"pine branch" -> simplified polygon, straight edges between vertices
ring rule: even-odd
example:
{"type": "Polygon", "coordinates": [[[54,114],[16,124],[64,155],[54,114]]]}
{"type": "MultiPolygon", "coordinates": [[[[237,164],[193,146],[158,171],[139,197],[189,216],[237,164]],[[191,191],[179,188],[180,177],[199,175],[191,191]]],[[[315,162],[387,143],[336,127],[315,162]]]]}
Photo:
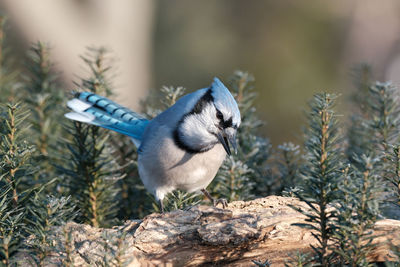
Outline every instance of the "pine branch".
{"type": "Polygon", "coordinates": [[[366,256],[377,246],[371,243],[375,237],[372,233],[375,222],[380,214],[379,207],[382,190],[377,172],[379,168],[380,159],[369,157],[365,155],[354,159],[358,161],[356,169],[347,172],[340,188],[342,198],[336,207],[338,212],[337,225],[334,232],[336,240],[337,246],[335,250],[341,258],[341,264],[351,266],[370,266],[366,256]]]}
{"type": "Polygon", "coordinates": [[[291,257],[285,263],[285,267],[309,267],[314,266],[312,263],[312,257],[307,253],[303,253],[299,251],[297,253],[293,255],[288,255],[291,257]]]}
{"type": "Polygon", "coordinates": [[[329,243],[333,237],[335,212],[332,208],[338,199],[337,189],[342,175],[341,171],[343,164],[340,146],[341,141],[335,113],[332,109],[334,105],[335,95],[323,93],[315,95],[313,101],[310,105],[309,122],[309,126],[306,134],[305,149],[307,153],[304,165],[302,169],[301,176],[303,182],[302,191],[294,193],[302,200],[306,202],[309,208],[306,212],[301,209],[294,207],[298,211],[303,213],[307,217],[306,221],[311,223],[307,225],[316,231],[313,234],[318,241],[318,246],[312,247],[316,255],[315,260],[322,266],[329,266],[332,256],[329,251],[330,247],[329,243]]]}
{"type": "Polygon", "coordinates": [[[387,153],[388,151],[389,145],[393,145],[397,140],[400,129],[400,107],[398,104],[399,100],[398,89],[389,82],[383,83],[377,82],[371,86],[370,89],[369,107],[371,114],[371,119],[369,122],[369,126],[373,131],[372,141],[377,155],[379,155],[383,152],[387,153]]]}
{"type": "Polygon", "coordinates": [[[14,205],[12,197],[11,199],[9,194],[13,189],[9,186],[3,186],[1,191],[0,198],[0,259],[1,263],[5,266],[10,266],[14,261],[14,255],[19,251],[22,246],[23,232],[25,225],[23,222],[24,214],[24,208],[15,208],[14,205]]]}
{"type": "Polygon", "coordinates": [[[45,158],[49,155],[49,149],[54,149],[56,136],[59,135],[61,128],[59,122],[65,110],[60,107],[65,98],[63,91],[57,83],[58,74],[53,72],[53,65],[50,60],[50,48],[44,43],[38,42],[32,45],[28,54],[27,66],[27,74],[23,77],[25,81],[23,101],[24,100],[31,112],[29,121],[32,125],[32,135],[39,153],[44,156],[44,160],[49,161],[45,158]]]}
{"type": "Polygon", "coordinates": [[[27,244],[35,257],[36,263],[40,266],[45,266],[45,260],[51,253],[55,251],[55,245],[56,241],[50,238],[54,226],[62,226],[67,222],[73,220],[77,214],[75,206],[71,204],[70,197],[65,197],[57,198],[53,196],[45,196],[39,191],[34,194],[31,200],[31,204],[27,207],[29,227],[26,231],[34,238],[27,244]]]}
{"type": "Polygon", "coordinates": [[[278,146],[278,149],[281,154],[279,158],[277,163],[279,172],[279,179],[278,177],[279,182],[277,192],[282,192],[286,189],[290,189],[299,183],[300,154],[300,147],[289,142],[278,146]]]}
{"type": "MultiPolygon", "coordinates": [[[[54,165],[58,160],[60,151],[58,151],[58,139],[61,134],[61,124],[59,123],[63,117],[64,109],[62,103],[65,98],[64,92],[57,82],[58,74],[53,72],[53,65],[50,60],[50,48],[43,43],[39,42],[32,45],[29,51],[26,66],[26,70],[22,77],[24,81],[23,93],[20,98],[26,105],[30,112],[28,119],[31,126],[29,130],[30,138],[37,148],[34,154],[34,159],[37,163],[38,170],[32,178],[32,183],[44,185],[56,176],[56,172],[54,165]]],[[[52,183],[52,186],[46,189],[48,193],[54,192],[56,183],[52,183]]]]}
{"type": "MultiPolygon", "coordinates": [[[[66,176],[67,180],[66,186],[68,192],[72,197],[80,211],[80,216],[78,216],[78,220],[96,227],[103,226],[111,226],[115,221],[119,206],[117,195],[121,192],[115,184],[124,177],[120,174],[120,168],[114,156],[114,150],[106,143],[110,137],[109,133],[98,127],[84,124],[77,122],[71,122],[73,125],[66,129],[72,139],[67,145],[69,154],[67,158],[67,167],[58,166],[61,173],[66,176]]],[[[90,49],[89,53],[93,57],[82,57],[92,73],[90,78],[81,80],[81,88],[98,94],[111,94],[111,90],[109,84],[106,80],[106,74],[110,69],[105,63],[105,49],[90,49]]]]}
{"type": "Polygon", "coordinates": [[[0,201],[0,258],[4,265],[11,266],[13,261],[13,257],[23,245],[22,239],[26,237],[29,226],[26,217],[26,208],[29,204],[31,194],[35,188],[30,186],[29,178],[34,171],[30,164],[32,154],[34,153],[34,148],[25,141],[26,137],[24,134],[27,128],[26,121],[28,114],[19,104],[7,104],[0,107],[0,186],[1,190],[0,201]]]}
{"type": "Polygon", "coordinates": [[[29,175],[33,172],[29,163],[30,158],[34,150],[33,146],[28,145],[23,139],[24,132],[27,128],[25,121],[29,115],[26,110],[22,109],[19,104],[8,104],[2,107],[2,112],[0,115],[2,122],[0,126],[0,146],[1,174],[3,178],[3,182],[1,183],[4,187],[4,183],[11,188],[13,203],[16,208],[19,204],[19,197],[22,192],[31,186],[29,180],[29,175]]]}

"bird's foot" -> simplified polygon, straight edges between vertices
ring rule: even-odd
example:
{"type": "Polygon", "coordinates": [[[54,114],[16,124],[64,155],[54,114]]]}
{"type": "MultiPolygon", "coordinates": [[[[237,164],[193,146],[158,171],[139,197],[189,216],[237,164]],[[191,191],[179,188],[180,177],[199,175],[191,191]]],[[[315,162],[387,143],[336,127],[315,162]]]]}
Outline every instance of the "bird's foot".
{"type": "Polygon", "coordinates": [[[217,207],[218,204],[221,204],[224,210],[225,209],[228,207],[228,203],[226,199],[220,198],[222,199],[215,199],[214,197],[213,202],[213,206],[216,207],[217,207]]]}
{"type": "Polygon", "coordinates": [[[216,207],[217,207],[218,204],[222,204],[223,209],[227,208],[228,207],[228,203],[226,199],[217,199],[213,198],[209,192],[205,189],[200,190],[202,191],[205,196],[213,202],[213,206],[216,207]]]}
{"type": "Polygon", "coordinates": [[[161,200],[163,199],[159,200],[160,212],[162,214],[164,214],[165,213],[164,208],[163,200],[161,200]]]}

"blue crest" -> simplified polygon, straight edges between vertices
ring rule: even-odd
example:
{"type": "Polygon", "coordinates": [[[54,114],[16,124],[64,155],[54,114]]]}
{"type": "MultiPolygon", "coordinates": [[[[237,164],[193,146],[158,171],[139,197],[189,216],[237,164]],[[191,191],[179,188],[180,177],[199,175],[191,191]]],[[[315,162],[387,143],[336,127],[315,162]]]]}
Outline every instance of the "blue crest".
{"type": "Polygon", "coordinates": [[[214,103],[217,109],[219,109],[223,114],[227,114],[228,116],[232,116],[232,121],[233,125],[239,126],[241,121],[239,108],[238,107],[237,103],[232,95],[225,85],[216,77],[215,77],[211,87],[212,91],[212,95],[214,99],[214,103]]]}

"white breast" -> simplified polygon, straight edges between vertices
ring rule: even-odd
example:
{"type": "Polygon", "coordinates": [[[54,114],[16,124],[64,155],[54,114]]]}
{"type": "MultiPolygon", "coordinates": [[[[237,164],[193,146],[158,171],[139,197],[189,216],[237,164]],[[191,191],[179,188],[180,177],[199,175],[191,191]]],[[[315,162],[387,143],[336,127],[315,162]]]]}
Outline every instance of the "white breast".
{"type": "Polygon", "coordinates": [[[138,159],[139,169],[139,173],[146,188],[158,199],[162,199],[164,195],[176,189],[181,189],[189,192],[193,192],[198,190],[205,189],[214,178],[226,155],[226,153],[221,144],[215,145],[211,150],[202,153],[192,154],[186,152],[178,148],[171,137],[171,133],[167,127],[159,127],[158,131],[153,135],[151,143],[146,145],[146,150],[141,152],[138,159]]]}

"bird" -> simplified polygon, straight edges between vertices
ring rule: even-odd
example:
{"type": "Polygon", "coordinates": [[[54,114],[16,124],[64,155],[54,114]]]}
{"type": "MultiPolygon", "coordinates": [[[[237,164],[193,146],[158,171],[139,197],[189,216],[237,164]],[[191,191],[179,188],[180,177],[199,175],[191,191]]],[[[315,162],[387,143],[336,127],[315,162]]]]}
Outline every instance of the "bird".
{"type": "Polygon", "coordinates": [[[173,105],[150,120],[141,115],[106,98],[91,92],[81,92],[75,93],[74,98],[68,101],[67,106],[73,111],[65,114],[65,118],[98,126],[129,136],[138,150],[138,167],[139,175],[145,187],[155,198],[159,203],[161,212],[164,212],[163,198],[169,193],[177,189],[183,190],[190,193],[200,191],[216,206],[221,203],[224,210],[228,205],[226,199],[215,199],[206,189],[214,178],[227,155],[232,156],[230,145],[237,154],[237,146],[236,135],[241,122],[240,110],[233,96],[221,80],[215,77],[210,86],[185,95],[178,99],[173,105]]]}

